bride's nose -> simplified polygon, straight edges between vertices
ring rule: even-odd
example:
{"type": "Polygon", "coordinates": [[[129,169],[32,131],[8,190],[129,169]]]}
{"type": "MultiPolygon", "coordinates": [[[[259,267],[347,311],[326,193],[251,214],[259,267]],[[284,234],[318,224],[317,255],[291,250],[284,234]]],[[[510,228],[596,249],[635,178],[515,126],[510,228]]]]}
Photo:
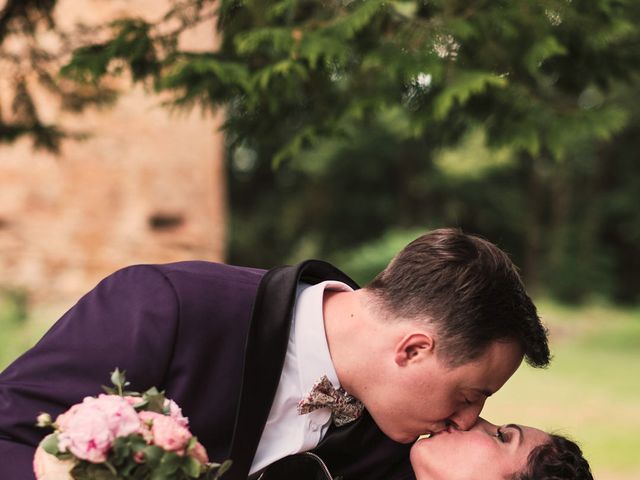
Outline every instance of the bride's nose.
{"type": "Polygon", "coordinates": [[[480,417],[479,416],[476,422],[471,429],[472,430],[479,430],[485,432],[492,433],[496,431],[497,427],[497,425],[495,425],[488,421],[480,417]]]}

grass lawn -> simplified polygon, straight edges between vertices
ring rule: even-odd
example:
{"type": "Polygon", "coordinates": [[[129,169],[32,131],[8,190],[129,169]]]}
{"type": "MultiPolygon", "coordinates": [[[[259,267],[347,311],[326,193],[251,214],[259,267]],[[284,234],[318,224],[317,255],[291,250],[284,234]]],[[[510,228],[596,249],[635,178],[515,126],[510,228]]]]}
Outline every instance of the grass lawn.
{"type": "MultiPolygon", "coordinates": [[[[551,341],[554,359],[549,370],[539,370],[524,365],[499,393],[489,400],[483,414],[488,419],[497,423],[515,422],[532,425],[571,436],[580,443],[591,463],[597,480],[625,480],[640,479],[640,338],[640,310],[625,310],[596,305],[580,308],[570,308],[547,302],[539,302],[541,316],[550,328],[551,341]]],[[[28,319],[16,319],[9,304],[0,304],[0,370],[36,341],[63,310],[54,308],[33,312],[28,319]]]]}
{"type": "Polygon", "coordinates": [[[30,315],[8,295],[0,295],[0,371],[4,368],[18,356],[33,345],[60,315],[62,309],[45,309],[34,312],[30,315]],[[53,310],[53,316],[51,316],[51,310],[53,310]]]}

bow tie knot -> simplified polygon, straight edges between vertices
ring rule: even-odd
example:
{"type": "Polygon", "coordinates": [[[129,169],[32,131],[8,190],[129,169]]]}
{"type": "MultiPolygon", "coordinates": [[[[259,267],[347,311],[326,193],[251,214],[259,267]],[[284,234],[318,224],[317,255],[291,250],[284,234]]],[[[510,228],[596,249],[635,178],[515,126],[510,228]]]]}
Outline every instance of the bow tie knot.
{"type": "Polygon", "coordinates": [[[344,425],[353,421],[360,417],[364,409],[362,402],[350,395],[341,387],[336,389],[326,375],[323,375],[320,380],[312,388],[308,395],[299,402],[298,407],[298,413],[301,415],[309,413],[322,408],[327,408],[331,409],[333,422],[338,427],[344,425]]]}

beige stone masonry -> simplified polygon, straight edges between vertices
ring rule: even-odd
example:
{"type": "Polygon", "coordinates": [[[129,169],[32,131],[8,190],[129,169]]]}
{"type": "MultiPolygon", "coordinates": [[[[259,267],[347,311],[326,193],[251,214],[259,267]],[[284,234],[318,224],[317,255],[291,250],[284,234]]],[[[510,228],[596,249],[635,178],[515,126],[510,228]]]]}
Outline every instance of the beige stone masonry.
{"type": "MultiPolygon", "coordinates": [[[[57,122],[72,130],[88,131],[91,135],[84,141],[64,140],[60,156],[33,151],[29,140],[23,139],[12,145],[0,145],[0,287],[26,290],[33,302],[70,303],[109,273],[128,264],[167,262],[189,259],[223,260],[224,254],[226,217],[223,160],[223,139],[218,129],[221,119],[202,115],[197,111],[187,114],[172,114],[160,105],[161,99],[137,87],[129,90],[112,109],[90,109],[79,115],[61,112],[55,99],[40,91],[37,105],[48,120],[57,122]]],[[[70,28],[76,20],[95,22],[126,14],[143,15],[153,19],[161,16],[168,4],[164,1],[144,1],[62,0],[55,11],[60,24],[70,28]]],[[[184,40],[193,48],[213,48],[215,44],[214,24],[208,22],[184,40]]],[[[0,72],[0,97],[5,79],[0,72]]]]}

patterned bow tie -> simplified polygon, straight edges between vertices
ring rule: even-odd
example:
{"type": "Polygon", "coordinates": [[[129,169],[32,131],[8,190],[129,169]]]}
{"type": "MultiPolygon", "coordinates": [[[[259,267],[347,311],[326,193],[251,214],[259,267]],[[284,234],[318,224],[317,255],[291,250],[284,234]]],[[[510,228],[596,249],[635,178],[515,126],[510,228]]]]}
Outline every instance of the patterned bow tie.
{"type": "Polygon", "coordinates": [[[333,422],[338,427],[344,425],[353,421],[360,417],[364,409],[362,402],[347,393],[342,387],[336,389],[325,374],[319,381],[314,385],[308,395],[299,402],[298,407],[298,413],[301,415],[306,414],[321,408],[327,408],[331,409],[333,422]]]}

